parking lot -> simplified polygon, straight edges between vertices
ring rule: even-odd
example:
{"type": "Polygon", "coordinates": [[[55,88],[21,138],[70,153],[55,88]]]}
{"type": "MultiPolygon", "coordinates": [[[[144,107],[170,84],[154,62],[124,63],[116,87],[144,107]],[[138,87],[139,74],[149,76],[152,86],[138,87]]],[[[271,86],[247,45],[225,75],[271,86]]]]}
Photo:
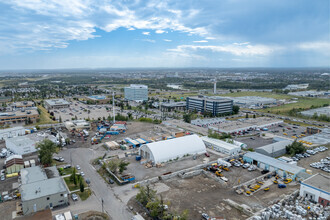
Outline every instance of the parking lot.
{"type": "MultiPolygon", "coordinates": [[[[69,121],[73,119],[71,118],[84,119],[88,119],[86,118],[94,119],[98,119],[99,117],[103,118],[103,117],[107,118],[109,115],[112,116],[112,105],[108,104],[100,105],[88,105],[77,101],[73,101],[70,107],[71,108],[65,108],[54,110],[54,115],[58,120],[61,116],[62,121],[69,121]]],[[[120,111],[119,110],[116,106],[116,112],[120,111]]]]}
{"type": "MultiPolygon", "coordinates": [[[[325,159],[326,157],[330,157],[330,150],[325,150],[327,151],[316,153],[315,155],[311,155],[310,157],[300,159],[297,163],[297,165],[305,168],[312,171],[312,174],[320,173],[324,174],[329,175],[329,173],[324,171],[323,170],[311,167],[310,164],[321,161],[321,159],[325,159]]],[[[330,145],[325,145],[328,147],[330,147],[330,145]]]]}

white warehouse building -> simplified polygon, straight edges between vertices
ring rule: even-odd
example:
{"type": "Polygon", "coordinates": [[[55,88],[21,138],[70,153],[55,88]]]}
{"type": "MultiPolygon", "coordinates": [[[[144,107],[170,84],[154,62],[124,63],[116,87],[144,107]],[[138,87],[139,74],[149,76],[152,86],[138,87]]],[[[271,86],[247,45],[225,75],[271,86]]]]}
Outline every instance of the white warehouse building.
{"type": "Polygon", "coordinates": [[[300,196],[307,198],[309,200],[319,203],[325,207],[330,205],[330,176],[323,175],[318,173],[308,178],[301,182],[300,189],[300,196]]]}
{"type": "Polygon", "coordinates": [[[207,137],[207,136],[200,137],[204,142],[206,146],[212,149],[225,154],[230,155],[238,154],[241,150],[241,147],[237,146],[238,145],[233,144],[220,140],[212,138],[207,137]]]}
{"type": "Polygon", "coordinates": [[[201,154],[206,153],[206,148],[202,139],[195,135],[189,135],[187,136],[181,137],[162,141],[145,144],[141,146],[139,150],[139,154],[142,158],[152,162],[156,164],[156,163],[160,163],[169,161],[178,158],[180,158],[188,154],[190,155],[197,154],[201,154]]]}

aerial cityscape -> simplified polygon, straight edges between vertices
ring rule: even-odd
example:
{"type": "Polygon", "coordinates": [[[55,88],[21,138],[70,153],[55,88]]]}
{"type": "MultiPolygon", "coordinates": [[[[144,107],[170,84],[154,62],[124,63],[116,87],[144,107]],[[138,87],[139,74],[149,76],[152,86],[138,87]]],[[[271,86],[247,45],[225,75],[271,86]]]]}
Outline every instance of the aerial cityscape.
{"type": "Polygon", "coordinates": [[[326,0],[312,1],[253,1],[231,0],[217,1],[129,0],[125,1],[53,0],[34,0],[0,1],[0,220],[144,220],[239,220],[243,219],[256,220],[282,219],[295,220],[330,220],[330,2],[326,0]]]}

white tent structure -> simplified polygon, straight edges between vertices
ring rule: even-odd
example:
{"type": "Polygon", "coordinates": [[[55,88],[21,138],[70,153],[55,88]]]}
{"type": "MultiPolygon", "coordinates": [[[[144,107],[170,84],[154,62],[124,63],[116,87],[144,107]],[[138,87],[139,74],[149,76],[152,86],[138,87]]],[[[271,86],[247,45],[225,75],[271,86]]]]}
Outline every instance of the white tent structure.
{"type": "Polygon", "coordinates": [[[202,140],[196,135],[189,135],[187,136],[181,137],[162,141],[145,144],[140,147],[139,151],[139,155],[141,155],[143,159],[157,163],[167,162],[167,161],[182,157],[185,155],[201,154],[206,152],[206,148],[202,140]]]}

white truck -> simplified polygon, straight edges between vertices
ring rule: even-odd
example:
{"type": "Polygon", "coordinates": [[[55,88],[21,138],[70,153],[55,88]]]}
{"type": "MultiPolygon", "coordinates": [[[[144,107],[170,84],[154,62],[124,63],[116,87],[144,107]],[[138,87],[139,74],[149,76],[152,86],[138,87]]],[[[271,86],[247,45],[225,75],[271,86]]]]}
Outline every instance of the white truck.
{"type": "Polygon", "coordinates": [[[228,162],[220,158],[217,160],[218,165],[226,166],[227,167],[231,167],[231,164],[228,162]]]}

